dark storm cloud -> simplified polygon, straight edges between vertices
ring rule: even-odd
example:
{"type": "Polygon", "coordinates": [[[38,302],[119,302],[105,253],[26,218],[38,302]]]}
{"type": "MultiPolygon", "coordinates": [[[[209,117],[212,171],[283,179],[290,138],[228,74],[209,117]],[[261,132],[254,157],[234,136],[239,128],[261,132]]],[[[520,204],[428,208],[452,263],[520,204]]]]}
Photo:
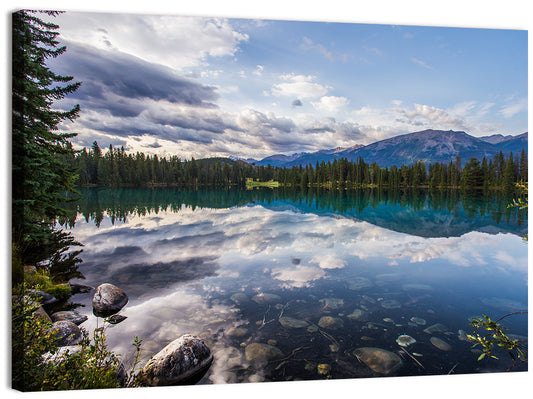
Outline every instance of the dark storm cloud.
{"type": "Polygon", "coordinates": [[[184,77],[175,74],[168,68],[142,60],[136,57],[115,51],[111,52],[77,44],[68,43],[68,51],[61,57],[61,62],[53,65],[53,69],[61,73],[73,75],[76,80],[82,82],[81,88],[71,96],[81,102],[83,106],[92,109],[106,109],[114,116],[134,116],[139,114],[144,108],[134,100],[165,100],[171,102],[203,107],[216,107],[213,103],[218,97],[214,87],[202,85],[184,77]]]}
{"type": "Polygon", "coordinates": [[[303,104],[301,100],[297,99],[293,101],[291,105],[292,105],[293,108],[303,106],[303,104]]]}
{"type": "Polygon", "coordinates": [[[184,111],[180,114],[172,114],[160,109],[152,109],[144,115],[146,120],[157,125],[163,125],[172,126],[177,128],[188,129],[196,131],[203,131],[218,134],[223,133],[227,128],[238,131],[241,130],[236,124],[222,119],[221,116],[217,115],[208,116],[203,113],[198,113],[194,111],[184,111]]]}

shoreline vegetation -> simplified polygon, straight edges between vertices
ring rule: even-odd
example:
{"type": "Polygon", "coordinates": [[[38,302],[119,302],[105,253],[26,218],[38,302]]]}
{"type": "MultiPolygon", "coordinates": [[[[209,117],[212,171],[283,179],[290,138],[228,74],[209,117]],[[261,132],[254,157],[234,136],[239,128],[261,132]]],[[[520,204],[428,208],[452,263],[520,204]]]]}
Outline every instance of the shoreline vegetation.
{"type": "Polygon", "coordinates": [[[447,163],[436,162],[427,164],[421,160],[409,165],[394,166],[382,168],[375,162],[369,164],[362,158],[352,161],[342,158],[331,161],[292,167],[257,166],[244,161],[218,157],[214,158],[183,160],[176,156],[160,157],[139,152],[134,154],[126,152],[124,148],[117,149],[110,145],[105,154],[95,141],[90,149],[84,148],[77,152],[73,150],[66,161],[71,171],[77,176],[76,185],[82,187],[182,187],[186,188],[215,187],[227,188],[284,187],[316,187],[332,189],[341,189],[385,187],[390,188],[495,189],[513,190],[516,184],[528,180],[528,164],[526,150],[522,149],[520,156],[501,152],[490,159],[484,157],[480,160],[473,157],[463,164],[459,156],[447,163]]]}

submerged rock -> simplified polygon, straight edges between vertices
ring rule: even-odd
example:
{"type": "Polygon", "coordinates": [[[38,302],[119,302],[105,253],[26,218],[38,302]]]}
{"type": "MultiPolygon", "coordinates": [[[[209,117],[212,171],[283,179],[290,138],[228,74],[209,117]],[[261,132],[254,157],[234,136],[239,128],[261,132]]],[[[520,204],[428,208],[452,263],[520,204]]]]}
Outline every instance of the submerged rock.
{"type": "Polygon", "coordinates": [[[423,330],[425,332],[429,334],[432,334],[438,332],[443,333],[447,331],[447,327],[444,325],[440,323],[437,323],[423,330]]]}
{"type": "Polygon", "coordinates": [[[403,347],[407,347],[417,342],[416,341],[413,337],[412,337],[408,335],[400,335],[396,340],[396,341],[398,345],[403,347]]]}
{"type": "Polygon", "coordinates": [[[343,299],[335,298],[322,298],[324,299],[320,299],[320,303],[322,303],[324,311],[325,310],[335,310],[340,308],[344,306],[344,301],[343,299]]]}
{"type": "Polygon", "coordinates": [[[234,293],[230,298],[235,304],[240,305],[249,302],[249,299],[247,295],[243,293],[234,293]]]}
{"type": "Polygon", "coordinates": [[[253,301],[259,304],[272,304],[281,302],[281,298],[279,295],[268,293],[261,293],[257,295],[255,295],[252,299],[253,301]]]}
{"type": "Polygon", "coordinates": [[[59,311],[61,312],[56,312],[51,315],[51,319],[55,322],[58,321],[62,321],[66,320],[71,322],[77,325],[81,324],[89,318],[85,315],[81,315],[79,312],[75,311],[59,311]]]}
{"type": "Polygon", "coordinates": [[[426,325],[426,320],[418,317],[411,317],[410,321],[415,324],[421,326],[426,325]]]}
{"type": "Polygon", "coordinates": [[[398,369],[402,365],[402,361],[400,357],[394,353],[380,348],[370,347],[362,347],[354,350],[354,355],[362,362],[372,370],[377,373],[385,375],[388,375],[398,369]]]}
{"type": "Polygon", "coordinates": [[[372,287],[373,283],[367,278],[363,277],[356,277],[347,281],[348,287],[351,290],[356,290],[356,291],[372,287]]]}
{"type": "Polygon", "coordinates": [[[495,297],[491,297],[489,298],[485,298],[481,299],[481,302],[486,305],[493,307],[497,309],[505,311],[510,312],[518,311],[527,309],[527,304],[525,305],[519,302],[505,298],[495,297]]]}
{"type": "Polygon", "coordinates": [[[313,324],[309,325],[306,329],[306,331],[310,333],[314,333],[318,331],[319,331],[319,330],[318,326],[317,326],[313,324]]]}
{"type": "Polygon", "coordinates": [[[92,302],[94,315],[98,317],[107,317],[117,313],[126,305],[129,299],[125,292],[119,288],[109,283],[105,283],[97,287],[92,302]]]}
{"type": "Polygon", "coordinates": [[[406,291],[418,291],[429,292],[434,290],[431,286],[424,284],[410,283],[412,284],[404,284],[402,285],[402,289],[406,291]]]}
{"type": "Polygon", "coordinates": [[[233,337],[241,337],[245,336],[248,332],[248,329],[241,327],[231,327],[233,328],[229,328],[225,333],[226,336],[233,337]]]}
{"type": "Polygon", "coordinates": [[[401,306],[400,302],[396,301],[398,300],[390,299],[392,300],[385,300],[381,301],[381,306],[386,309],[393,309],[400,308],[401,306]]]}
{"type": "Polygon", "coordinates": [[[318,323],[319,327],[333,330],[337,329],[342,328],[344,327],[344,323],[343,320],[337,317],[329,316],[325,316],[321,317],[318,323]]]}
{"type": "Polygon", "coordinates": [[[214,353],[214,357],[215,361],[225,369],[228,370],[234,367],[241,365],[242,361],[242,357],[241,353],[238,348],[232,347],[226,347],[214,353]]]}
{"type": "Polygon", "coordinates": [[[200,380],[209,368],[213,360],[213,356],[210,350],[204,342],[204,341],[192,335],[186,334],[173,341],[150,359],[144,367],[142,371],[142,379],[145,384],[151,386],[163,386],[193,384],[200,380]]]}
{"type": "Polygon", "coordinates": [[[363,320],[365,319],[367,314],[364,310],[360,309],[355,309],[351,314],[347,315],[348,318],[354,320],[363,320]]]}
{"type": "Polygon", "coordinates": [[[286,328],[305,328],[309,326],[309,324],[306,320],[301,320],[285,316],[281,316],[278,320],[281,325],[286,328]]]}
{"type": "Polygon", "coordinates": [[[441,339],[437,337],[432,337],[431,336],[430,341],[434,346],[443,351],[450,351],[452,348],[452,346],[446,342],[441,339]]]}
{"type": "Polygon", "coordinates": [[[261,343],[253,343],[245,347],[245,356],[248,361],[269,361],[274,359],[283,357],[283,354],[280,349],[272,345],[261,343]]]}

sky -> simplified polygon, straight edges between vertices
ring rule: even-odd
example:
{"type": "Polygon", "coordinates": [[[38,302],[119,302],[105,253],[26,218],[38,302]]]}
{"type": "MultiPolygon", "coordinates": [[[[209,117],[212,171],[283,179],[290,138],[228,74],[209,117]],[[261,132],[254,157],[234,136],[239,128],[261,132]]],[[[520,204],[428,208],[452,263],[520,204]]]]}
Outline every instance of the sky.
{"type": "Polygon", "coordinates": [[[54,106],[64,109],[80,103],[81,115],[75,122],[62,124],[63,131],[79,133],[73,142],[77,148],[90,145],[96,140],[101,148],[123,146],[127,151],[179,156],[184,159],[217,156],[228,156],[260,159],[273,154],[288,154],[370,143],[397,135],[428,129],[461,130],[476,136],[497,134],[514,135],[527,132],[527,30],[469,28],[207,17],[134,13],[69,12],[51,19],[59,25],[60,41],[68,47],[63,55],[49,62],[50,69],[58,73],[72,76],[83,84],[77,92],[54,106]]]}
{"type": "Polygon", "coordinates": [[[477,136],[497,134],[514,135],[527,132],[527,30],[518,30],[298,21],[111,13],[67,12],[54,18],[68,51],[48,64],[55,72],[72,76],[83,84],[76,93],[55,105],[63,109],[80,103],[81,115],[74,123],[64,123],[62,129],[79,133],[73,141],[76,147],[89,146],[96,140],[101,147],[124,146],[127,151],[179,156],[184,159],[214,156],[229,156],[260,159],[276,153],[288,154],[370,143],[397,135],[428,129],[459,130],[477,136]]]}

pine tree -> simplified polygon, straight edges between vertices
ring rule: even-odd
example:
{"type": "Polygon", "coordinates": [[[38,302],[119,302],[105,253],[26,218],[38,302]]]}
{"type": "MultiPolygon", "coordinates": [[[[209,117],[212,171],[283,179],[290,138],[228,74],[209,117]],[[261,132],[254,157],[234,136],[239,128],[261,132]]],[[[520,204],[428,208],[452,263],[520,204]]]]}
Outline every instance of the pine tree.
{"type": "MultiPolygon", "coordinates": [[[[58,132],[58,125],[65,120],[74,120],[79,114],[79,105],[67,111],[52,110],[53,103],[78,89],[80,82],[72,83],[73,77],[57,75],[46,66],[47,60],[58,57],[66,50],[66,46],[59,46],[57,25],[45,22],[36,16],[35,12],[24,10],[12,14],[12,202],[12,234],[13,242],[19,249],[22,261],[35,263],[48,258],[56,251],[61,244],[53,227],[56,217],[66,214],[60,205],[65,199],[65,193],[74,191],[75,174],[66,166],[64,155],[73,152],[68,140],[76,135],[58,132]]],[[[48,15],[56,15],[53,11],[48,15]]]]}
{"type": "Polygon", "coordinates": [[[520,172],[520,180],[527,182],[528,180],[528,165],[527,154],[524,148],[522,148],[520,158],[519,164],[520,172]]]}

